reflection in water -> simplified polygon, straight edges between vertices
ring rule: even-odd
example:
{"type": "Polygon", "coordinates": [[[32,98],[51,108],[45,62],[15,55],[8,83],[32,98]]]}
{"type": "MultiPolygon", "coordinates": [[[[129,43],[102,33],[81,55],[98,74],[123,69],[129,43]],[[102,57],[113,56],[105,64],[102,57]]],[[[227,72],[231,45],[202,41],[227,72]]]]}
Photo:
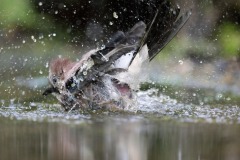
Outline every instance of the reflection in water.
{"type": "Polygon", "coordinates": [[[175,159],[179,160],[206,159],[230,159],[234,160],[240,158],[240,136],[239,138],[240,129],[240,125],[212,124],[200,123],[196,124],[190,123],[164,122],[146,120],[137,118],[133,119],[126,118],[113,118],[109,117],[108,119],[86,122],[80,124],[76,124],[56,122],[43,122],[19,121],[0,119],[0,159],[22,159],[26,160],[43,159],[85,159],[89,160],[98,159],[115,159],[119,160],[132,159],[140,160],[153,159],[175,159]]]}
{"type": "Polygon", "coordinates": [[[131,123],[127,124],[129,122],[120,123],[116,123],[112,124],[110,120],[109,122],[100,123],[84,125],[78,126],[79,127],[59,124],[54,127],[49,128],[48,146],[49,154],[50,159],[61,159],[62,156],[64,160],[65,159],[85,159],[89,160],[100,159],[120,159],[118,160],[127,159],[147,159],[147,143],[143,134],[141,127],[141,123],[131,123]],[[125,123],[128,125],[123,124],[125,123]]]}

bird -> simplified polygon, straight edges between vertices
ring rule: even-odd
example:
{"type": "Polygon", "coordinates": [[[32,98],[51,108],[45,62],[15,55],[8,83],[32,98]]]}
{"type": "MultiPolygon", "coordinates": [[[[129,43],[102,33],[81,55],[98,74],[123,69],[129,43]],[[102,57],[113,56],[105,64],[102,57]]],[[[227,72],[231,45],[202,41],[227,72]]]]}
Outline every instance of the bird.
{"type": "Polygon", "coordinates": [[[50,86],[42,94],[46,96],[50,94],[54,95],[66,111],[79,108],[82,109],[123,109],[128,108],[134,105],[135,97],[135,92],[138,88],[138,83],[139,75],[141,75],[141,69],[155,57],[173,38],[188,20],[191,14],[191,11],[187,11],[180,15],[180,6],[173,7],[169,1],[165,1],[160,4],[152,18],[151,22],[147,24],[143,21],[138,22],[126,32],[118,31],[110,37],[108,42],[99,49],[93,49],[83,55],[80,60],[74,62],[65,58],[58,58],[51,61],[49,67],[49,75],[48,77],[50,86]]]}

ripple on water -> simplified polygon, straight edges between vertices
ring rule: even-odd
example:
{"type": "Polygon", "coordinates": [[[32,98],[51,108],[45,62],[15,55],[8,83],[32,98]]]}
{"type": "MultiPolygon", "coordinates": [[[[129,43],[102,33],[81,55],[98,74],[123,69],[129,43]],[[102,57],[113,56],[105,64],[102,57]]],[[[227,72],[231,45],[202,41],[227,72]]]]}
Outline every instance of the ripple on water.
{"type": "Polygon", "coordinates": [[[58,104],[54,104],[34,103],[30,103],[27,105],[18,104],[14,103],[10,103],[10,104],[11,105],[3,107],[5,106],[0,107],[0,116],[7,117],[12,119],[23,120],[42,121],[49,121],[54,122],[56,121],[61,122],[59,121],[66,122],[70,122],[74,120],[78,123],[85,122],[89,119],[89,116],[81,114],[80,115],[78,111],[73,111],[70,113],[68,113],[61,109],[61,106],[58,104]]]}
{"type": "Polygon", "coordinates": [[[236,105],[231,106],[231,105],[227,106],[219,104],[211,105],[203,105],[186,104],[178,102],[174,99],[172,99],[168,96],[161,94],[157,97],[157,90],[155,89],[150,89],[150,90],[143,92],[139,92],[138,95],[138,104],[139,110],[146,113],[150,113],[159,117],[162,117],[167,116],[171,118],[180,120],[181,121],[185,121],[196,122],[203,121],[211,123],[215,122],[218,123],[240,123],[240,107],[236,105]]]}
{"type": "MultiPolygon", "coordinates": [[[[230,106],[232,105],[226,106],[218,104],[214,105],[203,105],[187,104],[181,103],[174,99],[173,99],[166,95],[161,94],[159,95],[157,89],[150,89],[146,91],[141,91],[137,93],[137,108],[132,108],[128,110],[128,116],[133,117],[140,116],[148,118],[155,118],[163,120],[165,119],[169,120],[175,120],[185,122],[196,122],[219,123],[240,123],[240,107],[236,105],[230,106]]],[[[34,103],[30,103],[26,105],[16,103],[12,99],[7,107],[5,101],[0,108],[0,116],[6,117],[19,120],[23,119],[37,121],[53,121],[69,122],[82,123],[91,122],[92,116],[100,115],[99,118],[100,119],[108,116],[107,112],[96,113],[94,112],[89,113],[85,113],[77,111],[66,112],[62,109],[60,105],[56,104],[34,103]]],[[[127,115],[123,112],[118,113],[118,117],[127,115]]]]}

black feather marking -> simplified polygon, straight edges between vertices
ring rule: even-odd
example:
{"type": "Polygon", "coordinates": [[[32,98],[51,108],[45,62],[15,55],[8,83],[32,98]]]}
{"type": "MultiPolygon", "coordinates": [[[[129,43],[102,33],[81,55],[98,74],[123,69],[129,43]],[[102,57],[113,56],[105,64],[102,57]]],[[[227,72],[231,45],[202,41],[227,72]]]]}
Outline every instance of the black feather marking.
{"type": "Polygon", "coordinates": [[[133,58],[130,64],[131,64],[134,58],[138,52],[142,49],[143,45],[147,44],[149,50],[148,52],[149,56],[149,60],[151,60],[163,49],[178,32],[181,28],[186,22],[190,16],[191,12],[190,11],[179,17],[180,9],[181,8],[177,7],[173,8],[171,3],[169,1],[165,1],[160,4],[158,8],[155,12],[155,14],[152,19],[148,26],[147,30],[141,40],[139,47],[135,52],[133,56],[133,58]]]}
{"type": "Polygon", "coordinates": [[[152,60],[166,45],[170,42],[183,26],[187,21],[189,18],[191,14],[191,11],[187,11],[184,15],[181,15],[172,25],[170,29],[165,31],[165,33],[163,33],[161,38],[149,47],[149,59],[152,60]]]}

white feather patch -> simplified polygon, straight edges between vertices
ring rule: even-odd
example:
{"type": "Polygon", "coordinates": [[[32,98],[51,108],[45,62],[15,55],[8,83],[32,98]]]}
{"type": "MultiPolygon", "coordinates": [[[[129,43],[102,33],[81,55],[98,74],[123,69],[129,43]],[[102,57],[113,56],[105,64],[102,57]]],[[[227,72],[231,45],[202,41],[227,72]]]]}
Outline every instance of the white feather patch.
{"type": "Polygon", "coordinates": [[[118,59],[116,60],[114,64],[114,68],[120,68],[127,69],[128,68],[131,61],[133,57],[133,51],[128,53],[124,55],[123,55],[118,59]]]}
{"type": "Polygon", "coordinates": [[[145,74],[142,73],[143,69],[142,65],[145,69],[146,65],[143,65],[148,63],[148,50],[147,45],[144,45],[140,51],[135,57],[131,64],[128,68],[127,72],[121,72],[113,77],[117,79],[120,81],[120,82],[129,84],[129,86],[133,89],[138,89],[139,85],[139,83],[145,80],[146,78],[145,74]]]}

